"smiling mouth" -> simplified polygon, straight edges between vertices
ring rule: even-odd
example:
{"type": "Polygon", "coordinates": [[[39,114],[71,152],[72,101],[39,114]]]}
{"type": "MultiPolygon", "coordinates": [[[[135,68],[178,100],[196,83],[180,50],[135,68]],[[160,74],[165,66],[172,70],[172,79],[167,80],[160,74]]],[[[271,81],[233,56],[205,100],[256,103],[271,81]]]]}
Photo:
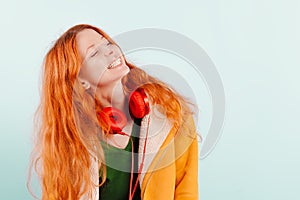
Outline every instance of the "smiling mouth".
{"type": "Polygon", "coordinates": [[[106,68],[111,69],[119,67],[122,63],[120,56],[119,58],[118,58],[106,68]]]}

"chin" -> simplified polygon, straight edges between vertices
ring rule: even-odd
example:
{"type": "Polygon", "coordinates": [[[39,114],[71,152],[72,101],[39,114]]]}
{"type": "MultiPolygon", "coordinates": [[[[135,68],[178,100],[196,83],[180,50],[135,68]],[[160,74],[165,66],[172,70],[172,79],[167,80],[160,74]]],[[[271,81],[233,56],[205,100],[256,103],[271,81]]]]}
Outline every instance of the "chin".
{"type": "Polygon", "coordinates": [[[126,65],[124,67],[124,75],[123,76],[129,73],[130,72],[130,68],[126,65]]]}

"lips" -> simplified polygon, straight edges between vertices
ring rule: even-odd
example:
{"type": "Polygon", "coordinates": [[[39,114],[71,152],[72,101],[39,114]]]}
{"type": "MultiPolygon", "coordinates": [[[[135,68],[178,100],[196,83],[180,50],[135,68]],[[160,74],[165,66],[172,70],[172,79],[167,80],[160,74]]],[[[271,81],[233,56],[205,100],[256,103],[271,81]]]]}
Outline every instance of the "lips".
{"type": "Polygon", "coordinates": [[[122,61],[120,57],[119,57],[107,67],[109,68],[107,69],[111,69],[119,67],[122,63],[122,61]]]}

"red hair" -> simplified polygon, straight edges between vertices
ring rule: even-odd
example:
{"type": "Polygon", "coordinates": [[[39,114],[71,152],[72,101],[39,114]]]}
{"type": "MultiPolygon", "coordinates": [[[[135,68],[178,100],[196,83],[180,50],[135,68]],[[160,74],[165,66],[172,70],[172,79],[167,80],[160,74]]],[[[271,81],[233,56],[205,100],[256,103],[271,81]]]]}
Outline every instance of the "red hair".
{"type": "MultiPolygon", "coordinates": [[[[95,184],[91,178],[91,156],[97,157],[102,178],[102,183],[104,183],[106,175],[105,168],[102,162],[104,159],[104,154],[99,141],[100,138],[104,138],[109,129],[106,124],[99,122],[95,113],[102,109],[100,102],[89,90],[85,90],[78,79],[78,76],[82,61],[79,55],[76,42],[76,35],[81,31],[85,29],[92,29],[102,35],[114,44],[116,44],[107,34],[98,28],[85,24],[81,24],[73,27],[66,31],[56,42],[46,55],[44,62],[40,104],[36,111],[35,118],[35,129],[36,135],[31,164],[41,178],[42,200],[55,199],[78,199],[84,194],[90,195],[95,184]]],[[[124,91],[129,93],[138,87],[143,87],[153,104],[159,104],[164,111],[167,117],[173,121],[176,127],[180,126],[187,115],[191,114],[187,101],[173,90],[169,86],[149,75],[132,64],[126,61],[131,70],[122,80],[124,91]]]]}

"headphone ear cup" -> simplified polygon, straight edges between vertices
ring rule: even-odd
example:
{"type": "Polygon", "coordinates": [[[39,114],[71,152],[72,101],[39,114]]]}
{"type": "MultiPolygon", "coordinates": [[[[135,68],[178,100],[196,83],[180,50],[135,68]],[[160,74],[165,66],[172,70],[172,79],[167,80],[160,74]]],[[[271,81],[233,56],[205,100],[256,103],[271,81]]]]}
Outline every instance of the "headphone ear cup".
{"type": "Polygon", "coordinates": [[[142,118],[150,112],[150,109],[148,97],[146,95],[143,89],[140,88],[136,90],[130,95],[129,101],[129,105],[130,113],[134,118],[140,119],[142,118]]]}
{"type": "Polygon", "coordinates": [[[120,110],[116,108],[110,107],[106,107],[99,113],[101,120],[109,126],[113,133],[118,133],[122,134],[122,129],[126,126],[127,122],[127,119],[124,113],[120,110]]]}

